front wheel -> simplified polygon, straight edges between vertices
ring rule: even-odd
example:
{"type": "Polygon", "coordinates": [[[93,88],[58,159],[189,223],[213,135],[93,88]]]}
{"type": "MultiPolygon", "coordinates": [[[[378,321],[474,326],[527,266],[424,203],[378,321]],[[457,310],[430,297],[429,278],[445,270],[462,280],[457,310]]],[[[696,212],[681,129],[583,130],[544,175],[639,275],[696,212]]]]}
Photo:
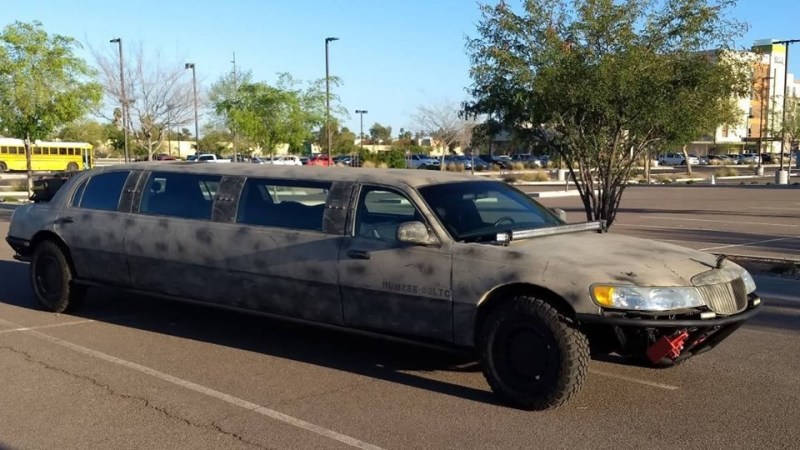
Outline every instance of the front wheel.
{"type": "Polygon", "coordinates": [[[58,245],[51,241],[44,241],[37,245],[32,254],[30,266],[30,278],[35,297],[41,306],[48,311],[59,313],[74,309],[82,303],[85,295],[85,287],[75,286],[72,282],[74,275],[65,254],[58,245]]]}
{"type": "Polygon", "coordinates": [[[552,409],[562,405],[579,392],[588,371],[589,349],[587,338],[563,315],[545,301],[530,297],[516,297],[510,302],[494,310],[487,318],[482,327],[479,346],[483,372],[494,393],[510,404],[526,410],[543,410],[552,409]]]}

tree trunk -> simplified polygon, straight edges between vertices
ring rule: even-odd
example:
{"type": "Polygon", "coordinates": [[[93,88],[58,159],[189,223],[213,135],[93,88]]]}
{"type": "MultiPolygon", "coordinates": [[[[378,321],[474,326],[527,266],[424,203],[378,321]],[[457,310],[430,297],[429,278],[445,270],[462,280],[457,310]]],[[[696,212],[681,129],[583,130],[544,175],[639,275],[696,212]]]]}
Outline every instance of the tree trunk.
{"type": "Polygon", "coordinates": [[[645,154],[646,159],[645,164],[645,176],[646,184],[650,185],[651,181],[651,150],[647,150],[645,154]]]}
{"type": "Polygon", "coordinates": [[[687,146],[685,144],[682,148],[682,152],[684,157],[684,159],[686,166],[686,172],[688,176],[692,176],[692,172],[691,163],[688,154],[687,146]]]}
{"type": "Polygon", "coordinates": [[[32,165],[32,152],[30,136],[26,135],[24,139],[24,144],[26,157],[27,187],[28,198],[30,199],[33,195],[32,165]]]}

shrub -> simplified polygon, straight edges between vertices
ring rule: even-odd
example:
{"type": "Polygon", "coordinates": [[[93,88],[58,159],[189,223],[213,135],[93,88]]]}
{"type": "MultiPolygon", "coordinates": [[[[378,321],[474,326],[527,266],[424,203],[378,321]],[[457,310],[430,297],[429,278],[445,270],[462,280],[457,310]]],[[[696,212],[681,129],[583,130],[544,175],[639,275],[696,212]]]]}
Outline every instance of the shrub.
{"type": "Polygon", "coordinates": [[[25,191],[28,189],[28,185],[27,180],[14,180],[10,185],[13,191],[25,191]]]}
{"type": "Polygon", "coordinates": [[[722,166],[723,164],[724,163],[720,160],[718,159],[714,159],[709,161],[709,165],[718,166],[722,166]]]}
{"type": "Polygon", "coordinates": [[[517,181],[517,177],[514,175],[507,175],[503,177],[502,180],[507,183],[512,183],[517,181]]]}
{"type": "Polygon", "coordinates": [[[381,169],[387,169],[389,167],[387,163],[383,162],[381,162],[378,164],[378,168],[381,169]]]}
{"type": "Polygon", "coordinates": [[[730,167],[722,167],[715,172],[716,177],[738,176],[739,174],[738,170],[736,168],[730,167]]]}
{"type": "Polygon", "coordinates": [[[694,184],[695,182],[695,180],[689,180],[685,183],[688,185],[694,184]]]}
{"type": "Polygon", "coordinates": [[[376,163],[373,161],[367,160],[362,163],[362,167],[365,168],[376,168],[376,163]]]}
{"type": "Polygon", "coordinates": [[[3,197],[1,202],[12,203],[20,201],[17,198],[13,197],[3,197]]]}
{"type": "Polygon", "coordinates": [[[550,175],[545,171],[537,170],[537,171],[525,173],[520,175],[520,179],[526,181],[550,181],[550,175]]]}
{"type": "Polygon", "coordinates": [[[477,172],[481,172],[485,171],[485,167],[481,165],[479,166],[475,166],[474,170],[477,172]]]}
{"type": "Polygon", "coordinates": [[[464,172],[465,168],[466,167],[462,164],[452,163],[452,162],[447,164],[446,169],[447,171],[460,172],[464,172]]]}
{"type": "Polygon", "coordinates": [[[513,163],[512,166],[513,170],[517,170],[519,171],[527,169],[525,164],[520,162],[515,162],[517,163],[513,163]]]}

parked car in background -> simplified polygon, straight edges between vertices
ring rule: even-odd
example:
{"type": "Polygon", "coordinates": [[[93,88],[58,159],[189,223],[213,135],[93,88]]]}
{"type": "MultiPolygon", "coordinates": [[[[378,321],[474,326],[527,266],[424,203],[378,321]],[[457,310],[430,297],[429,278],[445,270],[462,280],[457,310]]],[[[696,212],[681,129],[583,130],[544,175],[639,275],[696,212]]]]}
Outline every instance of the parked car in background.
{"type": "Polygon", "coordinates": [[[221,156],[216,154],[212,154],[208,153],[209,154],[200,154],[196,156],[195,162],[216,163],[229,163],[232,161],[221,156]]]}
{"type": "MultiPolygon", "coordinates": [[[[686,160],[682,153],[667,153],[659,156],[658,161],[659,165],[686,165],[686,160]]],[[[689,163],[693,165],[699,165],[700,162],[697,156],[693,155],[689,155],[689,163]]]]}
{"type": "Polygon", "coordinates": [[[154,157],[154,160],[161,161],[172,161],[176,160],[176,158],[168,154],[162,153],[158,154],[154,157]]]}
{"type": "Polygon", "coordinates": [[[699,156],[698,159],[700,165],[708,165],[709,163],[709,159],[708,155],[701,155],[703,156],[699,156]]]}
{"type": "Polygon", "coordinates": [[[408,168],[415,169],[427,169],[434,166],[438,167],[440,163],[438,160],[427,155],[421,154],[411,154],[407,159],[407,164],[408,168]]]}
{"type": "Polygon", "coordinates": [[[307,165],[316,166],[330,166],[331,162],[327,154],[317,154],[310,157],[307,165]]]}
{"type": "Polygon", "coordinates": [[[509,170],[513,168],[512,161],[508,156],[504,155],[498,155],[482,154],[477,156],[482,160],[490,164],[498,167],[504,170],[509,170]],[[505,156],[505,158],[502,157],[505,156]]]}
{"type": "Polygon", "coordinates": [[[309,161],[310,158],[306,156],[300,156],[300,160],[303,166],[304,165],[308,165],[309,161]]]}
{"type": "Polygon", "coordinates": [[[265,162],[266,164],[281,165],[303,165],[299,157],[295,155],[277,155],[270,158],[267,158],[265,162]]]}
{"type": "Polygon", "coordinates": [[[738,163],[739,164],[747,165],[752,164],[758,164],[761,162],[760,155],[753,153],[744,153],[739,156],[738,163]]]}

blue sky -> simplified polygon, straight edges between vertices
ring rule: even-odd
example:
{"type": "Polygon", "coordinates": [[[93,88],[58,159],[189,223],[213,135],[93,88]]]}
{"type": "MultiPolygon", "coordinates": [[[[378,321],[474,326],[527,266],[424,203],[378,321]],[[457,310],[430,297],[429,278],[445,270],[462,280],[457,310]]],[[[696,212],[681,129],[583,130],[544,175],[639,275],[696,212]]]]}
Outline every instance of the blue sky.
{"type": "MultiPolygon", "coordinates": [[[[366,109],[365,130],[374,122],[391,125],[395,134],[401,128],[416,129],[412,117],[418,105],[433,102],[464,100],[469,82],[465,35],[474,36],[479,15],[476,1],[469,0],[226,0],[222,1],[156,0],[111,1],[106,0],[14,0],[2,2],[0,27],[15,20],[40,20],[49,32],[70,35],[93,47],[110,46],[108,39],[121,36],[126,44],[141,42],[148,52],[160,51],[162,60],[174,60],[179,66],[188,61],[196,63],[198,78],[206,88],[231,68],[232,52],[236,52],[237,66],[252,70],[255,79],[273,82],[277,72],[290,72],[295,78],[307,80],[325,77],[324,38],[328,36],[340,37],[330,48],[331,74],[339,76],[344,84],[336,90],[351,116],[344,124],[356,132],[359,125],[355,109],[366,109]]],[[[749,46],[755,38],[800,38],[800,30],[796,26],[800,13],[796,0],[740,0],[735,15],[749,23],[751,28],[739,44],[749,46]]],[[[800,69],[800,44],[796,44],[790,57],[790,70],[797,74],[800,69]]]]}

